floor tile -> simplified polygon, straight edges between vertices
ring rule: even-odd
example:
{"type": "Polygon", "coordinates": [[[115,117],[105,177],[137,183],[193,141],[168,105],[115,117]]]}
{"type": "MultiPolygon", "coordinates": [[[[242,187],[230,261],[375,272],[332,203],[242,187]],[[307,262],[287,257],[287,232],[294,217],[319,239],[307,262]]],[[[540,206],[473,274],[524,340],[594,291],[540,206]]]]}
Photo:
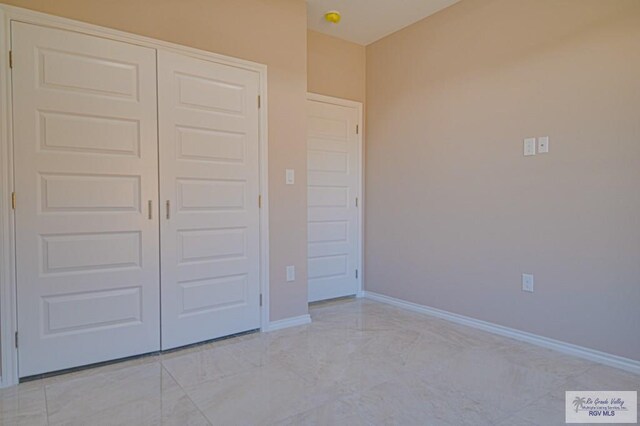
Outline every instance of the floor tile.
{"type": "Polygon", "coordinates": [[[43,387],[27,383],[26,384],[6,389],[0,389],[0,425],[47,425],[46,406],[46,399],[43,387]]]}
{"type": "Polygon", "coordinates": [[[157,362],[114,371],[99,373],[50,384],[45,387],[47,401],[49,424],[80,425],[86,424],[99,425],[152,425],[162,423],[209,424],[173,378],[158,362],[157,362]]]}
{"type": "Polygon", "coordinates": [[[280,366],[272,365],[263,367],[255,367],[247,371],[208,382],[201,383],[194,386],[184,387],[187,394],[212,423],[224,425],[256,425],[273,423],[325,403],[331,399],[332,395],[325,391],[316,389],[303,379],[297,375],[280,366]]]}
{"type": "Polygon", "coordinates": [[[178,355],[162,360],[162,364],[176,381],[182,386],[191,386],[241,372],[248,368],[248,362],[240,357],[226,346],[212,347],[183,355],[178,355]]]}
{"type": "Polygon", "coordinates": [[[335,399],[327,403],[295,415],[289,417],[273,424],[279,426],[300,426],[323,425],[347,425],[354,426],[377,425],[384,424],[384,418],[378,419],[371,421],[372,415],[365,412],[366,408],[361,408],[342,399],[335,399]]]}
{"type": "Polygon", "coordinates": [[[483,406],[443,383],[425,381],[411,375],[404,375],[372,388],[360,394],[357,400],[359,404],[369,407],[375,414],[375,418],[383,417],[386,424],[409,425],[486,425],[492,424],[506,416],[502,412],[483,406]]]}

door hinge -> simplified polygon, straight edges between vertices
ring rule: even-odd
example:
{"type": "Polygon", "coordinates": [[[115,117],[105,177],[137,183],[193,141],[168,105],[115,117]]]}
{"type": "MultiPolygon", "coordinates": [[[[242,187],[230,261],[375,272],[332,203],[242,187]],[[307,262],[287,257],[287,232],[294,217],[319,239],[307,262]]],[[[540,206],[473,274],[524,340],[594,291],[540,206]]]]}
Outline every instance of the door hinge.
{"type": "Polygon", "coordinates": [[[10,49],[9,54],[9,68],[13,68],[13,61],[12,56],[12,52],[10,49]]]}
{"type": "Polygon", "coordinates": [[[263,298],[262,294],[260,294],[259,301],[260,306],[264,305],[263,304],[263,298]]]}
{"type": "Polygon", "coordinates": [[[358,207],[359,201],[357,196],[355,199],[355,207],[358,207]]]}
{"type": "Polygon", "coordinates": [[[258,207],[261,208],[262,206],[262,199],[260,194],[258,197],[258,207]]]}
{"type": "Polygon", "coordinates": [[[355,272],[355,277],[357,280],[358,276],[358,269],[356,269],[355,272]]]}
{"type": "Polygon", "coordinates": [[[14,192],[13,191],[11,197],[11,201],[12,209],[15,210],[16,208],[16,193],[14,192]]]}
{"type": "Polygon", "coordinates": [[[18,333],[16,330],[15,335],[15,347],[18,348],[18,333]]]}
{"type": "Polygon", "coordinates": [[[356,134],[359,134],[359,125],[356,125],[356,134]]]}
{"type": "Polygon", "coordinates": [[[258,108],[261,108],[261,97],[259,94],[257,98],[258,108]]]}

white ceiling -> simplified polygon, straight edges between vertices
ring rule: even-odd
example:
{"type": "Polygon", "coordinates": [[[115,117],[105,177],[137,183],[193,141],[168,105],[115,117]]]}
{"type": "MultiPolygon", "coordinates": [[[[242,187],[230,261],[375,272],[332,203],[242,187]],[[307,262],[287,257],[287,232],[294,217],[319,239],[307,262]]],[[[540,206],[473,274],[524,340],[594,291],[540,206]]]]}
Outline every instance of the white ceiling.
{"type": "Polygon", "coordinates": [[[361,44],[366,45],[409,25],[455,3],[460,0],[307,0],[308,29],[320,32],[361,44]],[[339,24],[330,24],[324,20],[324,14],[331,10],[338,10],[343,17],[339,24]]]}

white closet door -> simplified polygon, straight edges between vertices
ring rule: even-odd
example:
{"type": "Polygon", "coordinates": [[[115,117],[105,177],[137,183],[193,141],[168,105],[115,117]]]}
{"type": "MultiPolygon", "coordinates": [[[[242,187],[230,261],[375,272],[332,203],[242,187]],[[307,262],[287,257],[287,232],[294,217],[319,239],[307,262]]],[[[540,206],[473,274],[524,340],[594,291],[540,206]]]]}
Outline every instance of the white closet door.
{"type": "Polygon", "coordinates": [[[19,373],[21,377],[159,350],[159,290],[156,78],[154,50],[65,31],[12,22],[15,182],[17,198],[16,233],[19,351],[19,373]]]}
{"type": "Polygon", "coordinates": [[[258,199],[259,184],[258,105],[259,75],[253,72],[167,52],[158,52],[160,139],[160,173],[162,210],[161,229],[162,348],[167,349],[258,328],[260,324],[259,243],[259,222],[258,199]]]}
{"type": "Polygon", "coordinates": [[[359,117],[357,108],[311,100],[307,100],[308,126],[307,142],[308,158],[308,283],[309,287],[308,298],[310,302],[357,294],[360,286],[357,274],[359,234],[358,211],[356,204],[359,182],[359,142],[356,128],[359,117]]]}

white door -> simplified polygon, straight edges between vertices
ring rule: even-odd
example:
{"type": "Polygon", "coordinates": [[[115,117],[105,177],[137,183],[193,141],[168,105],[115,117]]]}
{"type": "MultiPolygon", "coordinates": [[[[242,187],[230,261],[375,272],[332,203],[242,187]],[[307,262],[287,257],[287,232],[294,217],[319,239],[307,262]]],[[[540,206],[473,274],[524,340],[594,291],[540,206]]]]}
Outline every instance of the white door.
{"type": "Polygon", "coordinates": [[[156,76],[154,50],[76,33],[12,22],[14,126],[14,147],[16,204],[16,243],[19,350],[19,373],[22,377],[159,350],[159,289],[156,76]]]}
{"type": "Polygon", "coordinates": [[[255,72],[166,52],[158,52],[160,139],[160,172],[162,212],[161,233],[162,349],[168,349],[232,334],[260,327],[259,234],[259,178],[258,109],[259,75],[255,72]]]}
{"type": "Polygon", "coordinates": [[[309,288],[308,297],[310,302],[357,294],[360,288],[358,265],[359,228],[357,199],[359,195],[360,170],[359,157],[359,112],[357,106],[347,106],[309,99],[307,103],[308,125],[307,145],[308,153],[308,278],[309,288]]]}

